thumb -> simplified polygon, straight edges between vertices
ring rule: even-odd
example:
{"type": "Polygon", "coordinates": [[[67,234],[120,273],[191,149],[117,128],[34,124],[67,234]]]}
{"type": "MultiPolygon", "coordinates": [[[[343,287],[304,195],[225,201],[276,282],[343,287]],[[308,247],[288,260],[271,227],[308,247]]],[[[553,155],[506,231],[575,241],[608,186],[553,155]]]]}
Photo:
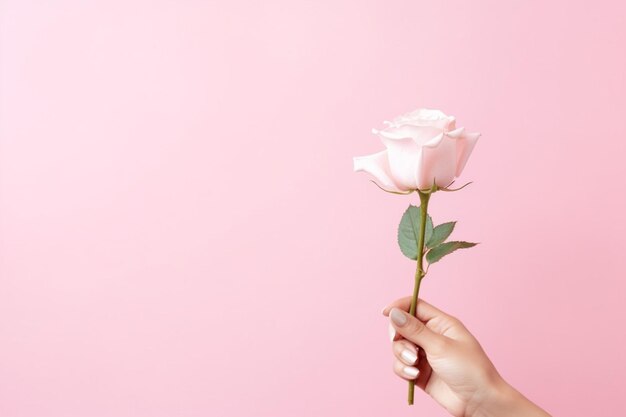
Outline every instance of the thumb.
{"type": "Polygon", "coordinates": [[[397,308],[393,308],[389,314],[391,322],[397,333],[406,339],[414,343],[423,349],[427,353],[433,354],[441,352],[448,340],[445,337],[434,332],[430,329],[422,322],[415,317],[397,308]]]}

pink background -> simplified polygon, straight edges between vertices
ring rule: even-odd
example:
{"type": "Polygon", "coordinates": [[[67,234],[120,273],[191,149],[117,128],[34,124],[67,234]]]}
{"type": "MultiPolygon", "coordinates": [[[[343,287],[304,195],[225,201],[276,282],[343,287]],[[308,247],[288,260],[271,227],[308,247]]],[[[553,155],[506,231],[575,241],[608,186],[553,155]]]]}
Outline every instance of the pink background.
{"type": "Polygon", "coordinates": [[[325,1],[62,1],[6,0],[1,2],[0,295],[0,413],[3,417],[204,416],[444,416],[448,414],[421,392],[413,409],[405,406],[406,384],[394,376],[386,322],[379,309],[411,291],[414,266],[396,247],[396,225],[404,209],[417,198],[385,194],[352,168],[352,157],[383,149],[369,130],[387,119],[420,106],[439,108],[458,117],[459,124],[484,133],[460,181],[475,181],[463,192],[435,194],[430,207],[435,222],[460,220],[454,237],[483,242],[476,248],[455,254],[432,268],[423,286],[423,297],[461,319],[475,333],[505,378],[556,416],[626,414],[623,398],[625,291],[625,219],[626,11],[619,1],[325,1]]]}

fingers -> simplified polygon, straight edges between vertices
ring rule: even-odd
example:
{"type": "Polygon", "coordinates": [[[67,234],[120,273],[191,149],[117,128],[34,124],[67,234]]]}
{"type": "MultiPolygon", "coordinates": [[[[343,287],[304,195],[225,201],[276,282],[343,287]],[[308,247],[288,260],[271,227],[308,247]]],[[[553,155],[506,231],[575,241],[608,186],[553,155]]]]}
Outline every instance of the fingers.
{"type": "MultiPolygon", "coordinates": [[[[426,322],[436,317],[449,317],[447,314],[421,299],[419,299],[416,308],[416,315],[421,321],[426,322]]],[[[412,296],[397,299],[382,310],[383,315],[388,316],[392,308],[397,308],[405,311],[409,311],[412,299],[412,296]]]]}
{"type": "Polygon", "coordinates": [[[402,310],[394,307],[390,310],[389,315],[391,322],[393,328],[397,334],[394,339],[400,336],[414,343],[423,349],[428,354],[435,354],[440,352],[447,342],[447,338],[434,332],[430,329],[421,321],[402,310]]]}
{"type": "Polygon", "coordinates": [[[399,360],[395,360],[393,365],[394,373],[404,379],[409,380],[416,380],[419,375],[419,370],[413,366],[409,366],[405,364],[399,360]]]}
{"type": "Polygon", "coordinates": [[[391,323],[389,323],[388,328],[388,332],[390,340],[391,341],[393,342],[397,340],[398,339],[398,335],[394,327],[391,323]]]}
{"type": "Polygon", "coordinates": [[[417,367],[418,361],[418,352],[416,346],[409,342],[405,340],[401,340],[393,343],[392,347],[394,354],[398,360],[404,363],[405,365],[417,367]]]}
{"type": "Polygon", "coordinates": [[[395,374],[406,380],[414,380],[416,385],[420,388],[425,389],[431,374],[432,370],[423,350],[420,349],[407,340],[403,339],[392,343],[392,349],[394,354],[393,369],[395,374]]]}

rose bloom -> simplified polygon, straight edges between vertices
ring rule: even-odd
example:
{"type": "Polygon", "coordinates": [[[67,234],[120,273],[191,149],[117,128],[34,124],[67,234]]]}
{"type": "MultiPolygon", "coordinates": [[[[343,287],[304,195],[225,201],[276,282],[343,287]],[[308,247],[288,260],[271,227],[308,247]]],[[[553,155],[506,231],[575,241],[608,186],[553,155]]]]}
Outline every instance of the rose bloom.
{"type": "Polygon", "coordinates": [[[449,116],[438,110],[421,108],[401,116],[390,122],[384,122],[388,126],[382,130],[373,129],[373,133],[378,135],[387,149],[374,154],[354,158],[354,171],[364,171],[372,175],[378,185],[386,191],[404,193],[409,193],[417,189],[430,189],[434,182],[440,189],[448,186],[463,170],[480,134],[466,132],[464,128],[456,128],[454,116],[449,116]]]}

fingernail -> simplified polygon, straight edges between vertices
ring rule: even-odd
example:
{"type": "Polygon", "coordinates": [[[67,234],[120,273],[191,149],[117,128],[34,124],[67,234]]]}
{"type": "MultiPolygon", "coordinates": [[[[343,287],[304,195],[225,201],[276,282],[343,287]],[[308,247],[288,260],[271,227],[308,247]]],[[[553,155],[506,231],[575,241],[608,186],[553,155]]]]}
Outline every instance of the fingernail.
{"type": "Polygon", "coordinates": [[[415,363],[417,359],[417,355],[413,352],[407,349],[406,349],[401,352],[401,357],[408,363],[413,364],[415,363]]]}
{"type": "Polygon", "coordinates": [[[416,378],[418,375],[419,374],[419,370],[417,368],[409,366],[405,366],[403,369],[403,372],[407,377],[412,378],[416,378]]]}
{"type": "Polygon", "coordinates": [[[389,337],[391,341],[394,341],[396,333],[395,329],[390,323],[388,329],[389,333],[389,337]]]}
{"type": "Polygon", "coordinates": [[[398,326],[402,326],[406,324],[407,320],[406,315],[400,310],[396,308],[393,308],[390,313],[390,317],[394,324],[398,326]]]}

